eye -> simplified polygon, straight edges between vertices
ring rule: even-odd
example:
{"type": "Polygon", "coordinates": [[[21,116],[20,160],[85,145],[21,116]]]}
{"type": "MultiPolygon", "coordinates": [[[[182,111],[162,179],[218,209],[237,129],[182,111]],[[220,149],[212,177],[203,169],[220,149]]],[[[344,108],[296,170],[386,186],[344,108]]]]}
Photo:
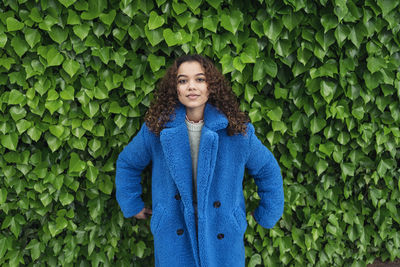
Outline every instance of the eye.
{"type": "Polygon", "coordinates": [[[180,80],[178,80],[179,85],[180,84],[182,84],[186,83],[186,80],[182,79],[180,80]]]}
{"type": "Polygon", "coordinates": [[[198,78],[197,81],[200,82],[205,82],[205,79],[203,78],[198,78]]]}

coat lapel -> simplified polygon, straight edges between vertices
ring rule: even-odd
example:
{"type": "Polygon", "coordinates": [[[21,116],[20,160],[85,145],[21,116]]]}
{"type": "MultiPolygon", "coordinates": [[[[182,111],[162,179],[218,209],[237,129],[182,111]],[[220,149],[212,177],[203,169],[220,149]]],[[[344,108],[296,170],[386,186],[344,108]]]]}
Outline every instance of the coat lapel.
{"type": "Polygon", "coordinates": [[[204,211],[208,203],[208,198],[210,187],[212,180],[216,161],[216,157],[218,150],[218,134],[210,129],[205,125],[202,129],[201,138],[199,148],[199,153],[197,167],[197,174],[198,214],[199,220],[202,220],[204,217],[204,211]]]}
{"type": "Polygon", "coordinates": [[[192,166],[190,150],[190,146],[187,129],[185,124],[182,124],[177,127],[171,128],[165,128],[161,133],[160,140],[168,168],[181,196],[182,201],[186,209],[193,210],[193,191],[192,170],[192,166]]]}
{"type": "MultiPolygon", "coordinates": [[[[186,110],[185,106],[179,103],[175,110],[175,112],[166,126],[161,132],[160,139],[165,158],[171,175],[177,187],[184,205],[186,209],[193,211],[193,184],[192,167],[189,138],[187,128],[185,121],[186,110]]],[[[207,103],[204,112],[204,118],[205,124],[202,129],[198,156],[197,171],[198,215],[200,220],[203,215],[203,211],[207,205],[207,201],[211,183],[213,177],[218,149],[218,134],[215,132],[228,126],[228,121],[226,117],[211,104],[207,103]]]]}

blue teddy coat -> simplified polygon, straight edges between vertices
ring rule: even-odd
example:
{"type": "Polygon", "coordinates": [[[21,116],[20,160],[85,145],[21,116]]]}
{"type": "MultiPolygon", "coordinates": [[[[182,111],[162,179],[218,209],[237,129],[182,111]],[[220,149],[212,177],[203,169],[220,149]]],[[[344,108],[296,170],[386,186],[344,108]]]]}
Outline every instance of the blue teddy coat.
{"type": "Polygon", "coordinates": [[[158,137],[143,124],[139,132],[118,156],[116,175],[116,198],[125,217],[134,216],[145,207],[141,197],[141,172],[152,161],[152,213],[150,228],[154,238],[155,266],[165,267],[190,266],[205,267],[245,267],[244,235],[247,225],[242,182],[246,168],[255,180],[261,200],[254,214],[256,221],[265,228],[272,228],[283,214],[284,201],[282,177],[278,163],[272,154],[260,141],[256,136],[252,124],[248,124],[247,135],[228,136],[226,128],[228,124],[227,117],[207,102],[204,113],[204,125],[202,129],[199,148],[197,178],[198,222],[198,237],[197,239],[193,201],[192,163],[187,127],[185,123],[186,109],[181,103],[158,137]]]}

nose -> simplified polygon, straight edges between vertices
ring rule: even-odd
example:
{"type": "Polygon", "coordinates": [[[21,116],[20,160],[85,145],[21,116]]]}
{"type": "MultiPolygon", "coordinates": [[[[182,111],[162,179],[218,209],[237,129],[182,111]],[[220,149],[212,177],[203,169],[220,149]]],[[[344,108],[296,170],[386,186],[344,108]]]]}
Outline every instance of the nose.
{"type": "Polygon", "coordinates": [[[195,82],[193,80],[189,80],[188,85],[188,89],[191,90],[195,89],[195,82]]]}

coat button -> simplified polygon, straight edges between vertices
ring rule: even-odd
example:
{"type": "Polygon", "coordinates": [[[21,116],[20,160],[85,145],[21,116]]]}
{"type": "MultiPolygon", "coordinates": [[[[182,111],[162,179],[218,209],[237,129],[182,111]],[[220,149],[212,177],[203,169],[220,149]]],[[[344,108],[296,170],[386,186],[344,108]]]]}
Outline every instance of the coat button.
{"type": "Polygon", "coordinates": [[[220,201],[215,201],[213,204],[215,208],[219,208],[221,204],[220,201]]]}
{"type": "Polygon", "coordinates": [[[182,235],[184,231],[183,229],[178,229],[177,232],[178,235],[182,235]]]}
{"type": "Polygon", "coordinates": [[[220,233],[217,235],[218,240],[219,239],[223,239],[224,238],[224,234],[220,233]]]}
{"type": "Polygon", "coordinates": [[[175,199],[178,200],[182,199],[181,198],[180,194],[179,193],[175,195],[175,199]]]}

